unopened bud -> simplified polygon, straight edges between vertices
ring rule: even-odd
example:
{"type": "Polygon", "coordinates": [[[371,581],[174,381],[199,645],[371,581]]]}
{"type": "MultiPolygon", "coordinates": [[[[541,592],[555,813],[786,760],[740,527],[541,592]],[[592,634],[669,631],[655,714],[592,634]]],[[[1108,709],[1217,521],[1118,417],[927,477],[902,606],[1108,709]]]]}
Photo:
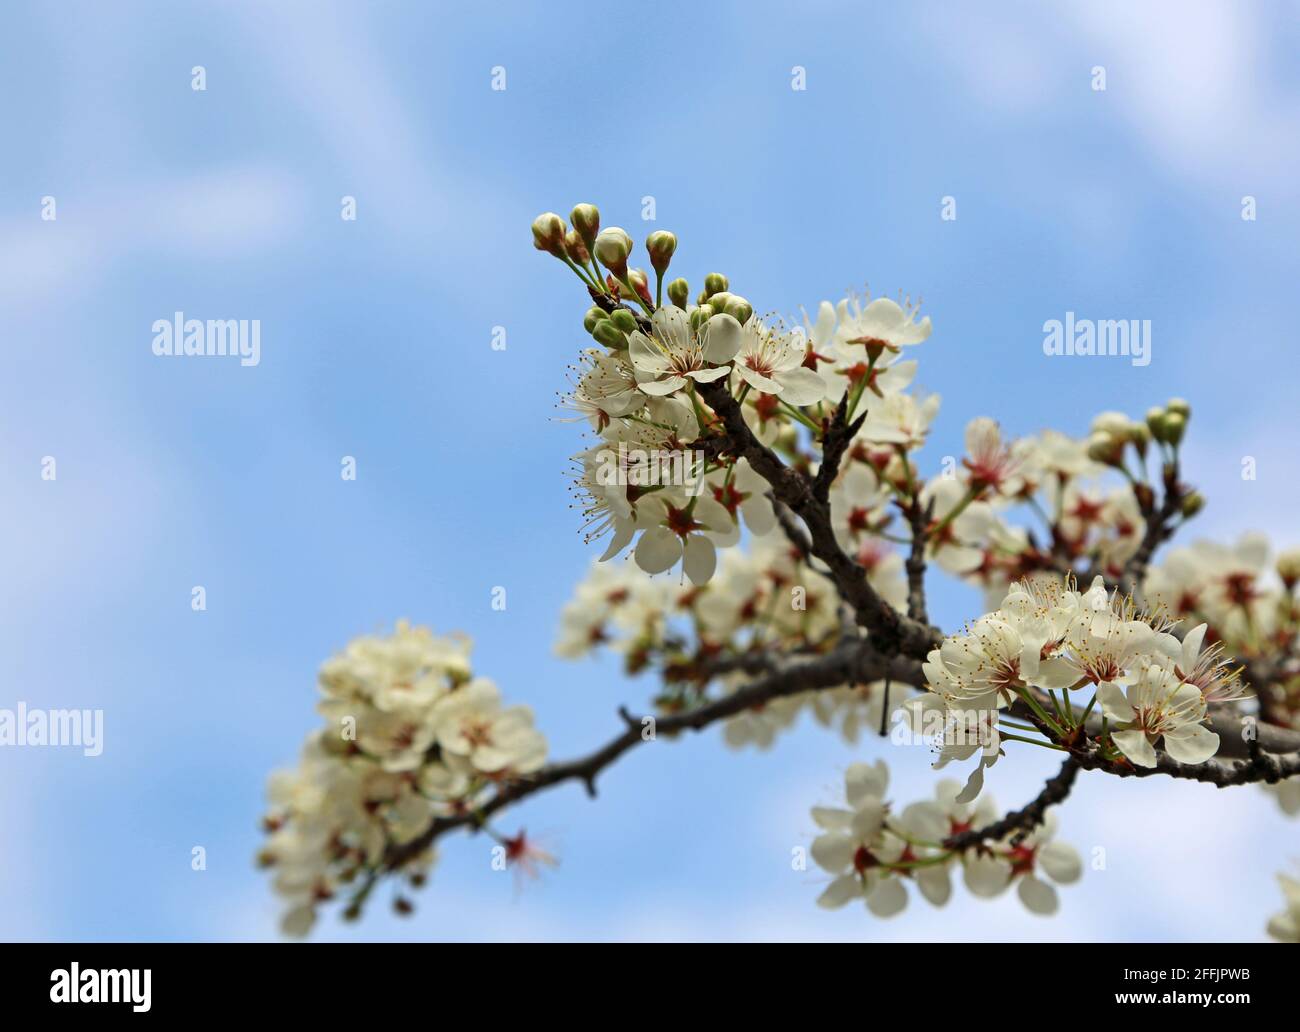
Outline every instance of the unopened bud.
{"type": "Polygon", "coordinates": [[[622,349],[628,345],[624,334],[612,320],[607,318],[599,321],[591,332],[594,339],[603,346],[613,349],[622,349]]]}
{"type": "Polygon", "coordinates": [[[725,313],[731,315],[743,326],[753,315],[753,308],[747,300],[737,295],[730,295],[723,309],[725,313]]]}
{"type": "Polygon", "coordinates": [[[1135,422],[1130,425],[1128,435],[1139,455],[1145,457],[1152,436],[1147,424],[1143,422],[1135,422]]]}
{"type": "Polygon", "coordinates": [[[630,333],[638,328],[636,317],[630,310],[623,308],[619,308],[610,314],[609,319],[625,334],[630,333]]]}
{"type": "Polygon", "coordinates": [[[1276,563],[1276,568],[1279,576],[1288,590],[1292,590],[1300,580],[1300,549],[1293,549],[1281,553],[1278,557],[1276,563]]]}
{"type": "Polygon", "coordinates": [[[727,290],[729,286],[728,278],[723,274],[714,272],[706,275],[704,282],[704,288],[703,292],[706,300],[710,298],[715,294],[727,290]]]}
{"type": "Polygon", "coordinates": [[[643,300],[648,304],[651,300],[647,275],[643,269],[636,268],[629,271],[627,275],[628,282],[640,297],[643,300]]]}
{"type": "Polygon", "coordinates": [[[1185,416],[1177,412],[1168,412],[1164,419],[1165,439],[1172,445],[1178,445],[1182,440],[1185,430],[1187,421],[1185,416]]]}
{"type": "Polygon", "coordinates": [[[574,229],[565,234],[564,243],[565,252],[571,260],[580,265],[585,265],[590,259],[589,249],[578,233],[574,229]]]}
{"type": "Polygon", "coordinates": [[[590,334],[598,322],[606,317],[606,313],[600,308],[596,306],[592,306],[585,314],[583,324],[585,331],[590,334]]]}
{"type": "Polygon", "coordinates": [[[1112,466],[1118,465],[1122,457],[1124,442],[1109,433],[1103,432],[1093,432],[1088,439],[1087,451],[1089,458],[1096,462],[1112,466]]]}
{"type": "Polygon", "coordinates": [[[674,234],[668,231],[658,230],[649,235],[645,244],[652,266],[658,274],[662,275],[669,265],[677,245],[677,240],[674,234]]]}
{"type": "Polygon", "coordinates": [[[717,313],[725,311],[726,306],[733,297],[729,292],[724,290],[712,294],[707,300],[717,313]]]}
{"type": "Polygon", "coordinates": [[[598,233],[594,245],[594,254],[601,263],[620,275],[626,270],[626,262],[632,248],[632,241],[626,232],[618,227],[610,227],[598,233]]]}
{"type": "Polygon", "coordinates": [[[563,220],[557,213],[547,212],[538,216],[532,223],[532,230],[535,248],[559,257],[564,254],[565,227],[563,220]]]}
{"type": "Polygon", "coordinates": [[[1092,433],[1105,433],[1122,439],[1127,436],[1128,429],[1130,421],[1125,414],[1115,411],[1107,411],[1099,414],[1092,420],[1091,429],[1092,433]]]}
{"type": "Polygon", "coordinates": [[[1166,424],[1167,413],[1164,408],[1154,407],[1149,409],[1146,415],[1146,423],[1154,439],[1163,443],[1167,443],[1166,424]]]}
{"type": "Polygon", "coordinates": [[[691,311],[689,317],[689,322],[692,328],[698,331],[700,327],[710,319],[715,313],[715,309],[709,304],[701,304],[691,311]]]}
{"type": "Polygon", "coordinates": [[[684,310],[686,309],[689,296],[689,284],[685,278],[677,278],[670,282],[667,288],[669,299],[675,306],[684,310]]]}
{"type": "Polygon", "coordinates": [[[1191,409],[1190,405],[1185,399],[1179,398],[1173,398],[1167,403],[1166,408],[1167,411],[1181,415],[1186,420],[1190,418],[1191,409]]]}
{"type": "Polygon", "coordinates": [[[592,204],[581,203],[574,207],[570,216],[570,222],[589,249],[593,247],[600,229],[600,217],[598,209],[592,204]]]}
{"type": "Polygon", "coordinates": [[[1201,511],[1205,505],[1205,500],[1199,491],[1193,491],[1182,497],[1180,504],[1180,509],[1184,518],[1191,518],[1201,511]]]}

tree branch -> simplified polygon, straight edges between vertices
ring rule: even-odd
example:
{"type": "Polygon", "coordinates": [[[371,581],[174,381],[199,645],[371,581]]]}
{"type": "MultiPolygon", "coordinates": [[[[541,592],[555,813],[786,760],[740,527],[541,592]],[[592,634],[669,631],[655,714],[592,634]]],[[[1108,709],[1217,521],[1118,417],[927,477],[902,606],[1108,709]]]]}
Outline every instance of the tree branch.
{"type": "Polygon", "coordinates": [[[511,805],[548,788],[571,781],[580,781],[592,797],[596,794],[596,778],[621,755],[644,742],[688,730],[696,731],[779,698],[889,677],[893,680],[918,685],[921,673],[919,664],[905,657],[884,657],[863,639],[847,639],[828,654],[783,665],[733,693],[683,713],[654,717],[653,735],[647,735],[650,726],[624,708],[619,711],[626,726],[624,731],[590,754],[574,760],[551,764],[529,777],[502,785],[493,796],[476,808],[434,819],[420,836],[404,844],[390,848],[384,859],[384,868],[395,869],[427,850],[439,837],[457,828],[482,826],[489,817],[511,805]]]}
{"type": "MultiPolygon", "coordinates": [[[[828,573],[844,600],[853,608],[858,623],[870,632],[880,653],[897,653],[921,660],[943,640],[940,632],[922,621],[899,613],[877,593],[869,582],[865,570],[844,552],[836,539],[827,502],[817,496],[817,483],[784,464],[778,456],[752,434],[740,407],[723,380],[698,385],[700,395],[723,422],[733,452],[746,458],[753,469],[770,483],[774,497],[800,516],[809,530],[811,553],[828,565],[828,573]]],[[[828,432],[823,468],[832,460],[832,474],[843,452],[839,433],[833,429],[828,432]]]]}
{"type": "Polygon", "coordinates": [[[1048,780],[1041,791],[1029,804],[1018,810],[1010,812],[1003,818],[982,828],[970,830],[951,836],[942,843],[945,848],[953,850],[964,850],[990,840],[998,841],[1015,832],[1017,843],[1043,822],[1046,811],[1050,806],[1063,802],[1069,794],[1082,764],[1073,756],[1069,756],[1063,763],[1058,773],[1048,780]]]}

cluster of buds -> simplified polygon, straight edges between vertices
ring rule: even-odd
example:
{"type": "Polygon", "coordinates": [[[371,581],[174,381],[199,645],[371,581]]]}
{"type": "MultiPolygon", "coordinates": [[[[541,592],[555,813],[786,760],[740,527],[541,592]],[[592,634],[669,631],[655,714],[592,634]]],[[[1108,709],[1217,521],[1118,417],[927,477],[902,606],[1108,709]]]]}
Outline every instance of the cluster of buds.
{"type": "Polygon", "coordinates": [[[1189,403],[1182,399],[1176,398],[1171,400],[1163,407],[1153,407],[1146,413],[1146,424],[1152,437],[1158,442],[1176,449],[1181,442],[1190,418],[1191,411],[1189,403]]]}
{"type": "MultiPolygon", "coordinates": [[[[612,312],[617,304],[624,302],[639,305],[648,313],[662,303],[663,280],[677,246],[677,238],[670,232],[659,230],[651,233],[644,244],[656,277],[654,296],[650,290],[648,273],[642,268],[628,267],[635,246],[630,235],[620,227],[601,228],[599,210],[592,204],[580,203],[572,209],[568,227],[560,215],[549,211],[540,215],[532,223],[534,246],[564,262],[604,304],[598,311],[602,313],[612,312]]],[[[600,341],[611,348],[619,345],[600,341]]],[[[604,336],[616,340],[608,330],[604,336]]]]}
{"type": "Polygon", "coordinates": [[[1087,452],[1090,459],[1106,466],[1122,469],[1125,463],[1125,452],[1128,447],[1132,447],[1140,462],[1145,460],[1153,435],[1148,423],[1131,420],[1122,412],[1102,412],[1093,420],[1087,444],[1087,452]]]}

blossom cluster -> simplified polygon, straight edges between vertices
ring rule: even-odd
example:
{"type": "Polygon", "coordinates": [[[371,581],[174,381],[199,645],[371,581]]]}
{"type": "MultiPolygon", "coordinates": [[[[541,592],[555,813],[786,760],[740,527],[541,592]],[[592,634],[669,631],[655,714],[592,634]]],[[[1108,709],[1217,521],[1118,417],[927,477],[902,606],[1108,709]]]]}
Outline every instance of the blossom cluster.
{"type": "Polygon", "coordinates": [[[936,713],[946,738],[939,765],[982,753],[967,788],[977,794],[984,772],[1001,754],[997,724],[1006,708],[1020,702],[1037,718],[1037,730],[1063,739],[1098,706],[1108,723],[1103,748],[1115,750],[1134,766],[1155,767],[1157,744],[1180,763],[1201,764],[1218,752],[1219,738],[1204,723],[1210,705],[1243,697],[1238,671],[1230,667],[1217,644],[1204,649],[1207,626],[1201,623],[1179,640],[1166,620],[1135,608],[1131,600],[1108,591],[1100,575],[1085,593],[1053,579],[1028,580],[1014,585],[999,606],[932,651],[924,665],[928,693],[908,702],[907,709],[916,731],[935,726],[936,713]],[[973,727],[990,732],[974,741],[968,731],[973,727]],[[1082,694],[1077,706],[1072,693],[1082,694]]]}
{"type": "Polygon", "coordinates": [[[1031,912],[1047,915],[1056,912],[1058,899],[1055,887],[1078,881],[1083,867],[1075,848],[1053,840],[1056,824],[1055,811],[1048,809],[1042,822],[1031,829],[1013,832],[994,842],[981,841],[963,848],[948,841],[956,836],[986,828],[997,818],[995,803],[986,795],[975,805],[960,800],[960,784],[945,778],[936,785],[934,799],[912,803],[896,814],[886,799],[889,771],[883,760],[871,765],[856,762],[845,772],[845,807],[814,807],[811,815],[822,831],[812,843],[811,856],[833,879],[816,902],[823,907],[838,908],[858,898],[878,918],[900,913],[908,903],[908,881],[931,905],[944,905],[952,894],[952,872],[959,871],[968,890],[979,898],[994,898],[1015,884],[1018,897],[1031,912]]]}
{"type": "Polygon", "coordinates": [[[776,526],[769,485],[742,457],[712,455],[697,446],[719,422],[700,392],[703,385],[724,382],[742,408],[745,420],[760,440],[801,464],[815,461],[801,447],[818,434],[843,398],[851,416],[866,393],[877,399],[853,443],[864,461],[874,449],[882,468],[922,443],[939,399],[917,400],[906,392],[916,363],[900,359],[904,347],[924,341],[930,334],[929,318],[918,319],[916,307],[887,298],[821,303],[815,321],[756,316],[748,300],[731,291],[727,276],[710,272],[692,303],[688,281],[678,278],[667,285],[668,303],[663,302],[663,276],[676,249],[676,237],[658,230],[645,244],[657,278],[653,300],[647,272],[627,266],[633,243],[620,227],[600,228],[599,213],[590,205],[578,205],[571,214],[571,229],[553,212],[538,217],[533,227],[536,246],[557,256],[577,272],[595,301],[583,321],[597,346],[584,349],[563,406],[588,422],[597,440],[574,457],[574,483],[590,540],[608,538],[601,560],[609,560],[630,548],[636,565],[651,575],[680,567],[694,585],[708,584],[718,566],[717,550],[737,545],[743,529],[762,536],[776,526]],[[673,476],[664,477],[655,456],[685,457],[671,463],[673,476]],[[630,469],[627,455],[642,457],[630,469]]]}
{"type": "MultiPolygon", "coordinates": [[[[322,696],[318,709],[326,724],[308,735],[298,767],[273,773],[268,786],[270,809],[263,822],[268,835],[258,861],[273,872],[273,886],[288,906],[281,925],[287,934],[304,935],[314,923],[317,907],[355,883],[365,892],[393,848],[415,841],[437,817],[466,811],[487,787],[534,772],[545,762],[546,743],[526,706],[505,707],[494,683],[471,672],[469,641],[462,637],[438,637],[426,628],[399,622],[392,634],[359,637],[322,666],[318,680],[322,696]]],[[[421,883],[435,860],[431,849],[407,858],[398,869],[412,884],[421,883]]],[[[399,910],[410,906],[399,898],[399,910]]]]}
{"type": "MultiPolygon", "coordinates": [[[[749,548],[726,552],[715,577],[703,587],[647,576],[631,562],[595,563],[562,611],[555,649],[560,656],[574,660],[603,647],[620,654],[627,673],[637,674],[654,668],[664,680],[655,702],[664,711],[678,711],[699,702],[712,679],[727,693],[747,685],[762,667],[750,665],[765,655],[793,651],[812,654],[830,647],[842,633],[834,587],[826,577],[811,568],[779,533],[754,537],[749,548]]],[[[877,681],[777,699],[732,718],[724,726],[724,738],[731,746],[768,746],[806,710],[823,726],[836,726],[847,741],[856,742],[861,732],[882,727],[883,683],[877,681]]],[[[905,590],[901,558],[893,553],[869,570],[869,581],[884,596],[900,603],[905,590]]]]}

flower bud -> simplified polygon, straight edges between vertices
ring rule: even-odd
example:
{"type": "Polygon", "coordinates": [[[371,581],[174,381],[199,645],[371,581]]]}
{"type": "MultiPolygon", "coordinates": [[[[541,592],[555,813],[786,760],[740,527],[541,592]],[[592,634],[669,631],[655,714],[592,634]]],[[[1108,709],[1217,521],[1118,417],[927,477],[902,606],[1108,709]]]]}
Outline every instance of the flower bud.
{"type": "Polygon", "coordinates": [[[1135,422],[1129,425],[1128,437],[1141,457],[1145,457],[1152,435],[1148,425],[1144,422],[1135,422]]]}
{"type": "Polygon", "coordinates": [[[535,248],[559,257],[563,255],[565,233],[564,222],[558,214],[551,212],[547,212],[538,216],[532,223],[532,230],[535,248]]]}
{"type": "Polygon", "coordinates": [[[564,237],[564,248],[566,253],[571,260],[580,265],[585,265],[590,259],[589,251],[585,243],[576,231],[570,230],[564,237]]]}
{"type": "Polygon", "coordinates": [[[570,216],[570,221],[574,228],[587,246],[589,250],[593,247],[600,227],[600,218],[598,209],[592,204],[581,203],[574,207],[570,216]]]}
{"type": "Polygon", "coordinates": [[[593,338],[602,345],[612,349],[621,349],[627,346],[626,337],[613,320],[607,318],[598,322],[592,331],[593,338]]]}
{"type": "Polygon", "coordinates": [[[737,295],[730,295],[723,309],[724,313],[731,315],[743,326],[753,315],[753,308],[746,299],[737,295]]]}
{"type": "Polygon", "coordinates": [[[606,318],[606,313],[600,308],[596,306],[592,306],[584,316],[583,325],[586,332],[592,333],[596,324],[601,320],[606,318]]]}
{"type": "Polygon", "coordinates": [[[594,245],[594,254],[601,263],[619,275],[625,272],[627,258],[632,249],[632,241],[626,232],[618,227],[610,227],[598,233],[594,245]]]}
{"type": "Polygon", "coordinates": [[[1190,405],[1185,399],[1179,398],[1173,398],[1167,403],[1166,408],[1167,411],[1181,415],[1186,420],[1190,419],[1190,414],[1191,410],[1190,405]]]}
{"type": "Polygon", "coordinates": [[[1165,426],[1167,414],[1164,408],[1157,407],[1151,407],[1146,414],[1146,422],[1153,438],[1159,442],[1167,442],[1166,430],[1165,426]]]}
{"type": "Polygon", "coordinates": [[[681,309],[686,310],[689,294],[689,285],[687,280],[683,278],[676,278],[667,285],[668,296],[672,304],[681,309]]]}
{"type": "Polygon", "coordinates": [[[619,308],[610,314],[609,319],[625,334],[631,333],[638,328],[636,317],[630,310],[623,308],[619,308]]]}
{"type": "Polygon", "coordinates": [[[704,296],[706,300],[712,297],[713,294],[727,290],[729,286],[728,278],[723,274],[714,272],[707,275],[704,281],[704,296]]]}
{"type": "Polygon", "coordinates": [[[697,330],[715,314],[715,309],[709,304],[701,304],[691,311],[689,315],[689,322],[692,329],[697,330]]]}
{"type": "Polygon", "coordinates": [[[1288,591],[1292,590],[1300,580],[1300,549],[1292,549],[1279,554],[1276,563],[1276,567],[1278,574],[1288,591]]]}
{"type": "Polygon", "coordinates": [[[651,260],[651,265],[660,276],[668,267],[677,246],[677,239],[673,233],[667,231],[660,230],[650,233],[646,241],[645,246],[651,260]]]}
{"type": "Polygon", "coordinates": [[[1168,412],[1164,418],[1165,440],[1172,445],[1178,445],[1182,440],[1186,426],[1186,417],[1177,412],[1168,412]]]}
{"type": "Polygon", "coordinates": [[[1088,440],[1087,454],[1093,461],[1112,466],[1118,466],[1122,458],[1124,442],[1111,434],[1102,431],[1092,432],[1088,440]]]}
{"type": "Polygon", "coordinates": [[[1091,429],[1092,433],[1105,433],[1122,439],[1126,437],[1130,421],[1125,414],[1115,411],[1107,411],[1099,414],[1092,420],[1091,429]]]}
{"type": "Polygon", "coordinates": [[[1205,505],[1205,500],[1199,491],[1192,491],[1182,498],[1180,504],[1180,509],[1184,518],[1191,518],[1201,511],[1205,505]]]}
{"type": "Polygon", "coordinates": [[[643,269],[636,268],[629,271],[627,275],[628,282],[636,292],[647,304],[651,303],[650,293],[647,275],[643,269]]]}

